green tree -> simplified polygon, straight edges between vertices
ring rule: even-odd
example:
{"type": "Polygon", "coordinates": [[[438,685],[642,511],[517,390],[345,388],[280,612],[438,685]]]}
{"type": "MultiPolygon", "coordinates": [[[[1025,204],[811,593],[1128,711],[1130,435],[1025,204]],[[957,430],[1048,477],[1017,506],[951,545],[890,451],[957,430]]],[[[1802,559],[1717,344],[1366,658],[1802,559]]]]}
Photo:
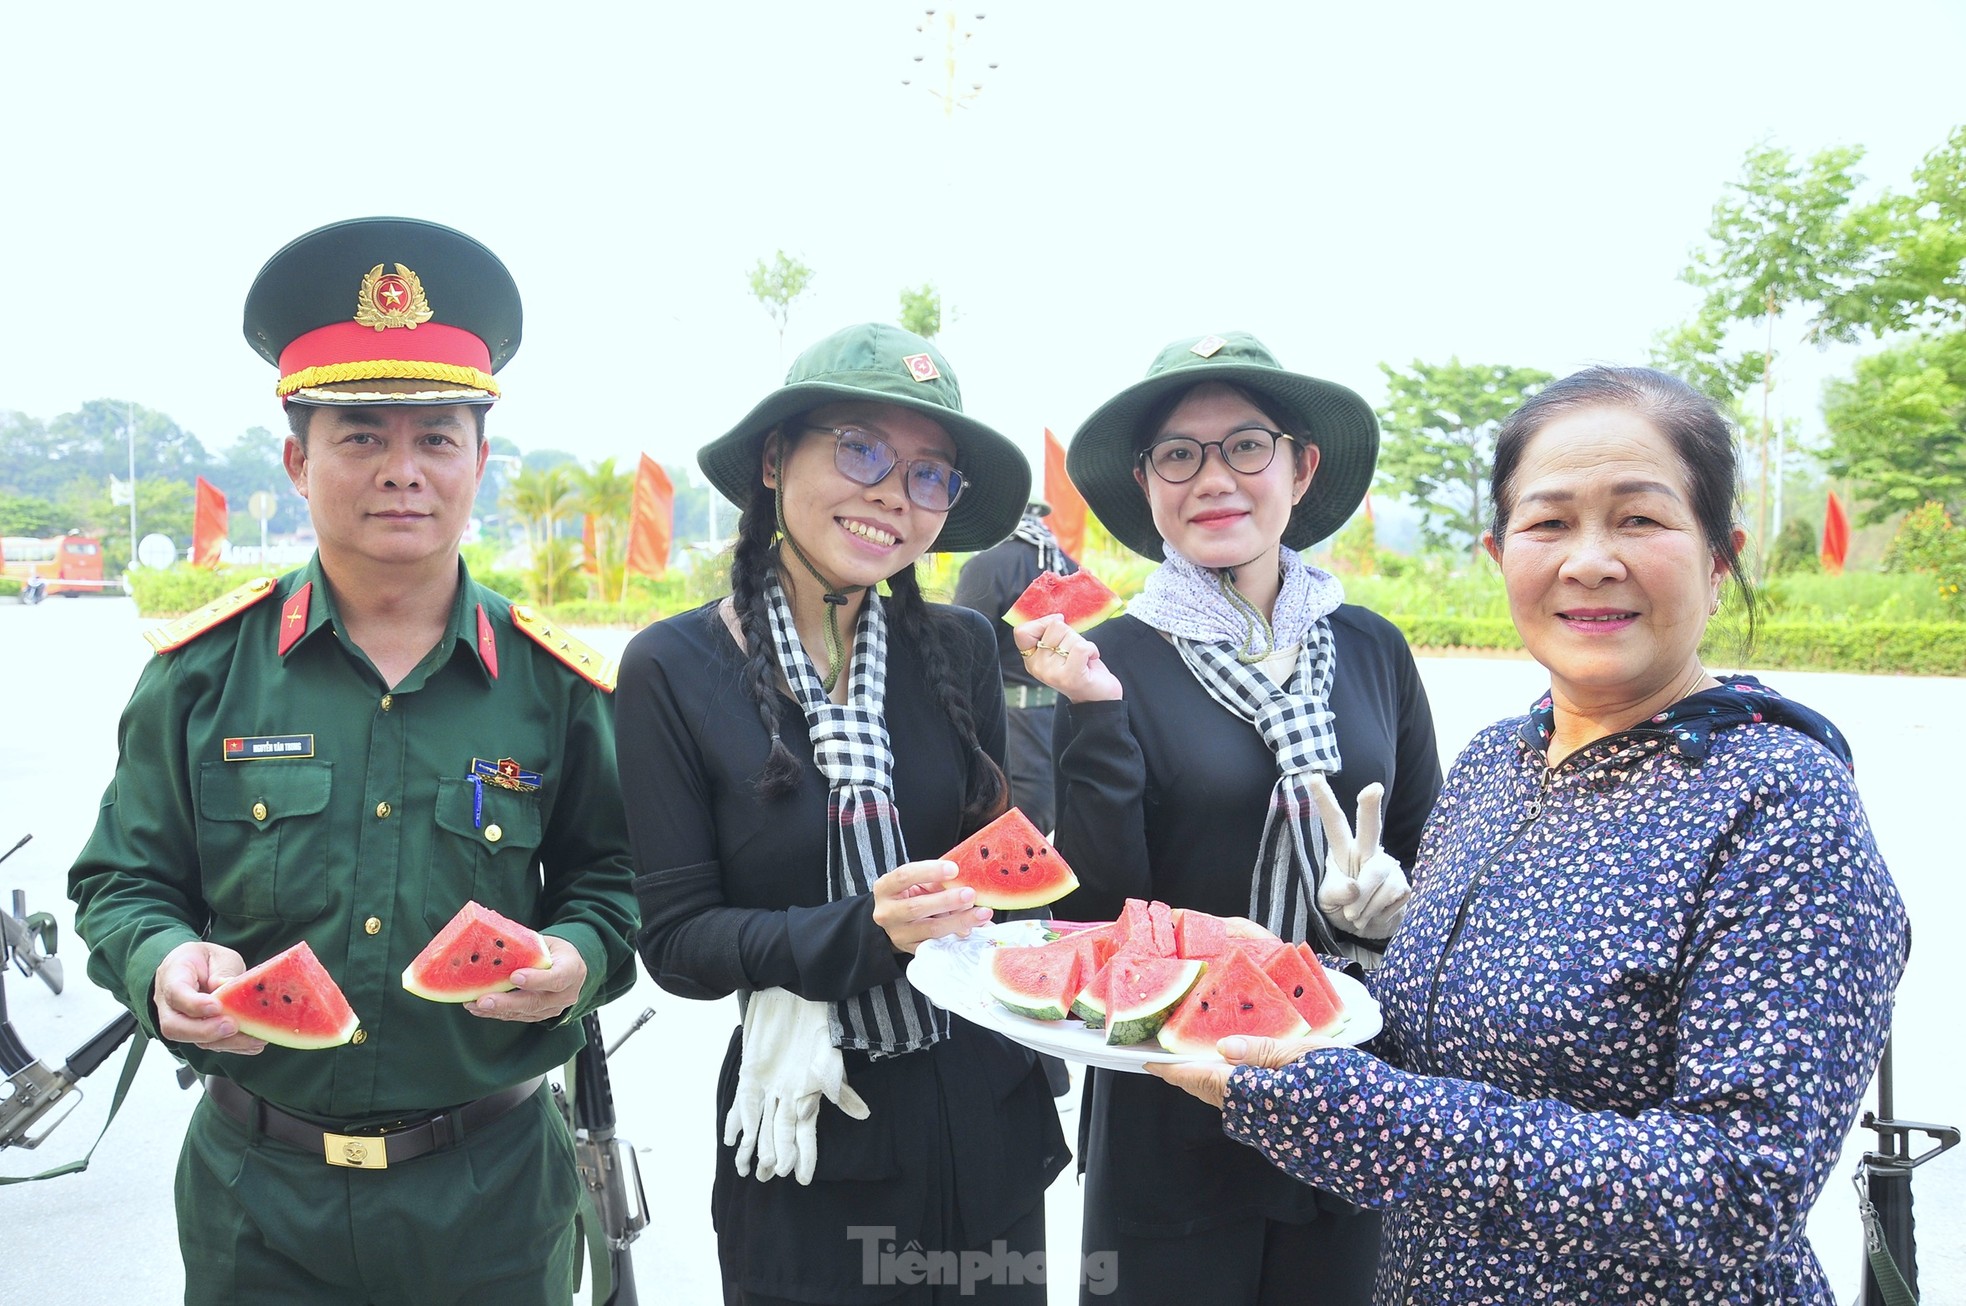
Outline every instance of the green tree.
{"type": "Polygon", "coordinates": [[[1832,474],[1857,481],[1862,487],[1860,522],[1873,523],[1933,500],[1956,512],[1966,508],[1966,333],[1956,332],[1934,337],[1917,336],[1858,361],[1851,378],[1826,384],[1824,414],[1829,435],[1826,460],[1832,474]]]}
{"type": "Polygon", "coordinates": [[[1865,332],[1878,335],[1904,330],[1942,331],[1966,326],[1966,125],[1954,128],[1946,144],[1930,153],[1913,172],[1910,191],[1887,194],[1865,215],[1875,250],[1863,277],[1825,297],[1821,317],[1825,332],[1837,339],[1852,339],[1865,332]]]}
{"type": "MultiPolygon", "coordinates": [[[[127,568],[130,559],[129,506],[112,504],[106,486],[97,487],[87,480],[75,480],[55,502],[67,523],[66,529],[77,529],[102,538],[105,575],[127,568]]],[[[137,538],[157,532],[169,536],[181,554],[190,547],[195,506],[194,486],[190,480],[164,480],[139,477],[136,488],[137,538]]]]}
{"type": "Polygon", "coordinates": [[[909,331],[924,338],[933,339],[939,332],[942,319],[942,304],[939,292],[932,283],[925,283],[918,288],[901,290],[899,324],[909,331]]]}
{"type": "Polygon", "coordinates": [[[1908,514],[1895,534],[1884,559],[1884,569],[1888,572],[1923,572],[1933,575],[1940,599],[1955,613],[1966,611],[1966,531],[1956,526],[1944,505],[1934,501],[1921,505],[1908,514]]]}
{"type": "Polygon", "coordinates": [[[1546,371],[1497,365],[1463,365],[1456,357],[1439,366],[1416,360],[1407,372],[1381,363],[1389,387],[1386,404],[1379,414],[1384,433],[1377,474],[1378,482],[1416,502],[1422,514],[1421,533],[1428,543],[1476,551],[1485,522],[1484,493],[1491,479],[1495,436],[1502,422],[1523,401],[1553,379],[1546,371]]]}
{"type": "Polygon", "coordinates": [[[596,557],[589,560],[594,566],[596,597],[604,601],[622,596],[629,527],[634,495],[634,476],[616,472],[614,458],[607,458],[590,469],[578,469],[573,473],[579,511],[594,519],[596,557]]]}
{"type": "Polygon", "coordinates": [[[748,275],[750,290],[771,317],[777,327],[781,360],[785,332],[792,303],[804,294],[815,274],[812,269],[779,249],[770,264],[761,257],[748,275]]]}
{"type": "Polygon", "coordinates": [[[66,528],[61,512],[53,502],[41,497],[0,493],[0,535],[11,536],[44,537],[61,533],[66,528]]]}
{"type": "Polygon", "coordinates": [[[284,438],[275,436],[265,427],[252,427],[226,448],[203,474],[227,496],[229,536],[236,542],[258,545],[259,523],[249,510],[250,496],[259,491],[273,494],[277,506],[266,527],[271,534],[289,533],[308,523],[306,501],[295,491],[280,459],[284,438]]]}
{"type": "Polygon", "coordinates": [[[533,600],[548,605],[558,600],[578,563],[566,541],[560,540],[561,528],[577,514],[579,497],[572,471],[564,465],[544,469],[524,468],[513,477],[500,504],[521,521],[533,565],[530,576],[533,600]]]}

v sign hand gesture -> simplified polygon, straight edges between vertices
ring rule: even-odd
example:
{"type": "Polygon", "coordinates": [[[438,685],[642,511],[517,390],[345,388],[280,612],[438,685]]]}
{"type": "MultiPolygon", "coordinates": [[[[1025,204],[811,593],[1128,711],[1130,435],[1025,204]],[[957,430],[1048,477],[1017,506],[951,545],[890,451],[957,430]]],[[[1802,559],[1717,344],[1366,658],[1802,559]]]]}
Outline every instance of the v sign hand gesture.
{"type": "Polygon", "coordinates": [[[1327,837],[1326,865],[1317,891],[1318,908],[1335,924],[1359,937],[1376,940],[1390,938],[1402,919],[1410,893],[1409,881],[1399,863],[1380,848],[1383,786],[1374,782],[1359,794],[1356,835],[1323,775],[1312,775],[1311,785],[1327,837]]]}

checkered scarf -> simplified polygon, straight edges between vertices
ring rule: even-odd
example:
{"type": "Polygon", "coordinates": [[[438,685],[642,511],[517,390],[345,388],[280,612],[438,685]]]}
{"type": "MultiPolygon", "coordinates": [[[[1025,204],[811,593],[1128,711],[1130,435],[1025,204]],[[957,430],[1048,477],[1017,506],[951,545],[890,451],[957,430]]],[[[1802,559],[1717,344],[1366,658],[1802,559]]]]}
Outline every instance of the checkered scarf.
{"type": "Polygon", "coordinates": [[[1028,512],[1022,516],[1012,536],[1037,548],[1039,571],[1069,575],[1079,569],[1063,551],[1058,540],[1039,515],[1028,512]]]}
{"type": "MultiPolygon", "coordinates": [[[[774,569],[765,588],[777,661],[806,717],[815,764],[829,784],[827,886],[829,901],[871,892],[875,879],[909,860],[893,798],[891,742],[884,722],[886,626],[881,599],[868,590],[853,647],[847,704],[831,703],[815,666],[798,639],[790,607],[774,569]]],[[[948,1036],[947,1016],[915,991],[903,977],[830,1005],[834,1046],[862,1050],[877,1058],[921,1050],[948,1036]]]]}
{"type": "Polygon", "coordinates": [[[1336,773],[1342,766],[1329,701],[1337,656],[1328,618],[1344,595],[1336,579],[1304,563],[1294,549],[1281,549],[1282,586],[1274,609],[1274,628],[1261,651],[1246,647],[1253,640],[1245,617],[1222,595],[1220,573],[1201,567],[1168,548],[1166,559],[1128,609],[1139,620],[1172,636],[1181,658],[1204,689],[1227,710],[1252,724],[1274,755],[1278,772],[1253,870],[1249,917],[1283,939],[1309,940],[1320,953],[1340,953],[1331,928],[1314,905],[1315,888],[1325,862],[1325,836],[1307,778],[1313,773],[1336,773]],[[1250,661],[1293,641],[1301,645],[1294,673],[1283,688],[1250,661]]]}

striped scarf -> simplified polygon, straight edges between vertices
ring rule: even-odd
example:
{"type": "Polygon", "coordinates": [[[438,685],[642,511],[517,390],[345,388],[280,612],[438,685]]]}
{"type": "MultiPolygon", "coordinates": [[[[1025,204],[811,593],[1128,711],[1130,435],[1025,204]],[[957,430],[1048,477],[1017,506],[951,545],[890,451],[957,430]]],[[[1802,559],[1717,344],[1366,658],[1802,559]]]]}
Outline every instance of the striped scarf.
{"type": "Polygon", "coordinates": [[[1039,572],[1054,572],[1061,575],[1068,575],[1078,570],[1077,566],[1063,551],[1055,535],[1036,513],[1027,513],[1022,516],[1012,536],[1037,548],[1039,572]]]}
{"type": "Polygon", "coordinates": [[[1310,942],[1320,953],[1342,953],[1332,927],[1313,903],[1325,859],[1325,835],[1309,783],[1311,773],[1337,773],[1342,766],[1329,699],[1337,659],[1328,616],[1344,598],[1337,579],[1304,563],[1293,549],[1281,549],[1282,584],[1274,609],[1274,627],[1229,600],[1222,574],[1189,561],[1172,548],[1127,610],[1138,620],[1169,635],[1185,665],[1217,704],[1252,724],[1274,755],[1278,772],[1253,869],[1249,917],[1283,939],[1310,942]],[[1253,664],[1273,649],[1301,644],[1294,673],[1282,687],[1253,664]]]}
{"type": "MultiPolygon", "coordinates": [[[[886,626],[881,599],[871,590],[867,592],[850,663],[848,703],[831,703],[817,670],[798,639],[790,607],[774,569],[767,581],[768,610],[777,661],[806,717],[815,764],[829,785],[827,883],[829,902],[871,892],[875,879],[909,860],[892,794],[893,755],[884,719],[886,626]]],[[[903,977],[830,1005],[833,1045],[864,1051],[877,1058],[921,1050],[948,1036],[947,1016],[916,992],[903,977]]]]}

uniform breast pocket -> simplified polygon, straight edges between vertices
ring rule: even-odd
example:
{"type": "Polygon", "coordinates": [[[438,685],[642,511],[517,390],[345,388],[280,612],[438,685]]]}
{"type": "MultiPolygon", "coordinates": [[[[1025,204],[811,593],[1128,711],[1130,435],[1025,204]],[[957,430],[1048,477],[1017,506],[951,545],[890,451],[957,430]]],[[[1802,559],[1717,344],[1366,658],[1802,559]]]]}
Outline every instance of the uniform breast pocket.
{"type": "Polygon", "coordinates": [[[198,841],[205,899],[223,916],[309,922],[325,911],[330,848],[327,811],[332,789],[332,762],[318,760],[240,762],[206,761],[200,767],[198,841]]]}
{"type": "Polygon", "coordinates": [[[433,841],[433,866],[426,880],[425,909],[434,922],[445,922],[469,899],[519,920],[528,920],[536,905],[538,878],[533,871],[543,827],[539,792],[515,792],[489,783],[480,786],[465,778],[440,778],[435,815],[438,831],[433,841]]]}

